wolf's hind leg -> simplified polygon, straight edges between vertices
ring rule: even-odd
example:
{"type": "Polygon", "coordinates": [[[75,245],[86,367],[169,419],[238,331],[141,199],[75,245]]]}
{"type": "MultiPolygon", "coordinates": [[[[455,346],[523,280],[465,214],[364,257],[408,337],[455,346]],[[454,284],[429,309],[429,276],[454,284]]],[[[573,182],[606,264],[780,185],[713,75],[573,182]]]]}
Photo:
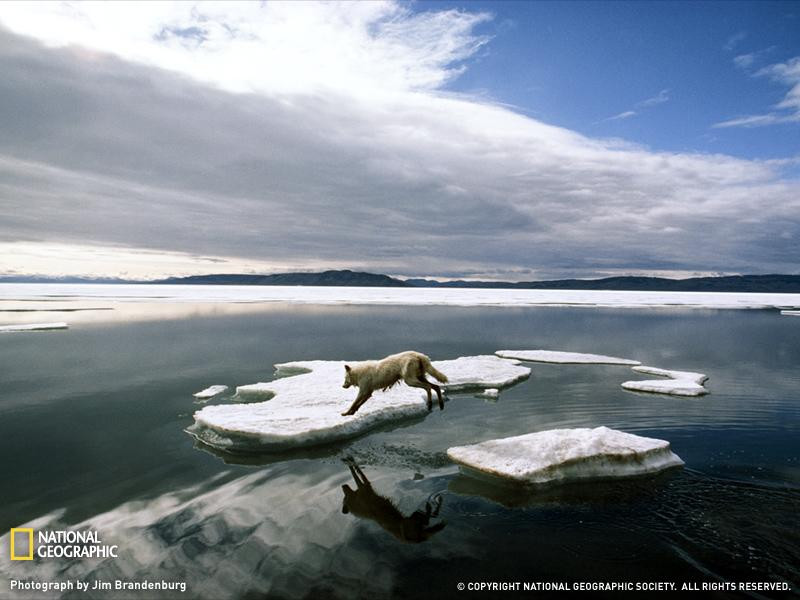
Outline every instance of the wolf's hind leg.
{"type": "Polygon", "coordinates": [[[441,391],[441,387],[438,385],[432,383],[430,384],[429,384],[435,391],[437,395],[438,403],[440,410],[444,410],[444,403],[441,391]]]}
{"type": "Polygon", "coordinates": [[[427,407],[429,411],[432,409],[432,398],[431,391],[432,387],[431,384],[426,381],[418,379],[417,380],[411,379],[406,382],[408,386],[418,388],[425,389],[427,394],[427,407]]]}

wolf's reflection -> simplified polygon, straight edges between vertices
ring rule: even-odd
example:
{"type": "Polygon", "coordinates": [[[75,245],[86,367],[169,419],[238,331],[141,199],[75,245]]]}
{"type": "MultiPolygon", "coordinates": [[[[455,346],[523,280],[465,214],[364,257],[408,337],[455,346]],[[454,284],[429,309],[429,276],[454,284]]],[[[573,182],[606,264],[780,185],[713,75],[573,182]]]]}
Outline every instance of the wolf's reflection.
{"type": "Polygon", "coordinates": [[[442,503],[441,494],[435,494],[426,501],[424,510],[420,509],[408,516],[404,516],[389,499],[375,493],[368,479],[351,457],[342,459],[349,468],[357,487],[355,491],[347,485],[341,486],[344,493],[342,513],[351,513],[357,517],[373,520],[395,537],[403,542],[416,543],[425,541],[444,528],[446,524],[442,522],[429,526],[430,520],[438,516],[442,503]]]}

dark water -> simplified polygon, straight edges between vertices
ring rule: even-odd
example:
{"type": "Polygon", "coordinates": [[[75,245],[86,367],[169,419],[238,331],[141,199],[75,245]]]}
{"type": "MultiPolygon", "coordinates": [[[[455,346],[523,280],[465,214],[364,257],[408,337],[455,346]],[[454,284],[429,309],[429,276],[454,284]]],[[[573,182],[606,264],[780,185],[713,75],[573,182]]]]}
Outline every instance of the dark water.
{"type": "MultiPolygon", "coordinates": [[[[0,341],[0,444],[3,490],[0,533],[35,519],[50,526],[84,524],[122,547],[119,560],[53,564],[0,563],[0,575],[46,579],[161,578],[189,583],[185,597],[256,598],[510,596],[514,593],[458,592],[458,582],[675,582],[788,582],[795,591],[800,583],[800,320],[770,311],[631,310],[542,308],[348,307],[273,306],[263,311],[110,324],[90,323],[59,333],[5,335],[0,341]],[[233,386],[271,378],[273,363],[310,359],[368,359],[412,348],[439,359],[512,349],[541,348],[622,356],[661,368],[695,370],[708,374],[710,395],[692,399],[625,392],[619,383],[641,377],[622,366],[533,365],[532,377],[492,402],[466,395],[454,395],[444,411],[333,446],[278,456],[228,457],[197,447],[183,429],[192,423],[193,393],[217,382],[233,386]],[[600,426],[669,440],[687,467],[654,478],[576,485],[528,493],[481,484],[461,475],[445,456],[447,447],[557,427],[600,426]],[[350,456],[369,482],[343,513],[343,485],[357,486],[344,458],[350,456]]],[[[785,597],[787,593],[761,591],[756,597],[785,597]]],[[[140,597],[169,596],[153,591],[140,597]]]]}

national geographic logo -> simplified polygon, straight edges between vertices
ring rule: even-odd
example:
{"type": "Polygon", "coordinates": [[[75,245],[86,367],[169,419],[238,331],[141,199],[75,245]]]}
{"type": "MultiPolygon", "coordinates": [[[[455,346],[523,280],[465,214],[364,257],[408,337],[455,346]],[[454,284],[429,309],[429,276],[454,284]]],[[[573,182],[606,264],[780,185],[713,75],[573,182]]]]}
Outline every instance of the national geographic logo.
{"type": "Polygon", "coordinates": [[[34,556],[34,530],[31,528],[12,528],[10,531],[10,559],[13,561],[22,561],[33,560],[34,556]]]}
{"type": "Polygon", "coordinates": [[[35,532],[33,528],[11,528],[10,533],[10,560],[15,561],[27,561],[36,558],[46,559],[51,558],[117,558],[119,547],[102,543],[96,531],[88,530],[75,531],[69,530],[43,530],[35,532]]]}

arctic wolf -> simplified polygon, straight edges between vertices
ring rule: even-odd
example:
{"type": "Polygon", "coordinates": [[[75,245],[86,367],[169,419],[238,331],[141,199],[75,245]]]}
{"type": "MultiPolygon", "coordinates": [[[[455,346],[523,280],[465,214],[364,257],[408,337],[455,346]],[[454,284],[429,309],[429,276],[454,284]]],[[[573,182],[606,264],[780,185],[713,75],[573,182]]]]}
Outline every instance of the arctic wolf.
{"type": "Polygon", "coordinates": [[[353,415],[371,396],[373,392],[379,389],[386,390],[402,379],[409,386],[425,389],[427,393],[427,406],[430,411],[432,407],[431,389],[436,391],[440,409],[444,408],[440,386],[430,382],[425,378],[426,373],[433,375],[438,381],[444,383],[448,381],[447,377],[432,366],[430,359],[425,355],[411,350],[397,354],[391,355],[379,361],[369,361],[358,363],[352,366],[345,364],[345,378],[343,387],[348,388],[353,385],[359,388],[359,393],[353,403],[343,416],[353,415]]]}

